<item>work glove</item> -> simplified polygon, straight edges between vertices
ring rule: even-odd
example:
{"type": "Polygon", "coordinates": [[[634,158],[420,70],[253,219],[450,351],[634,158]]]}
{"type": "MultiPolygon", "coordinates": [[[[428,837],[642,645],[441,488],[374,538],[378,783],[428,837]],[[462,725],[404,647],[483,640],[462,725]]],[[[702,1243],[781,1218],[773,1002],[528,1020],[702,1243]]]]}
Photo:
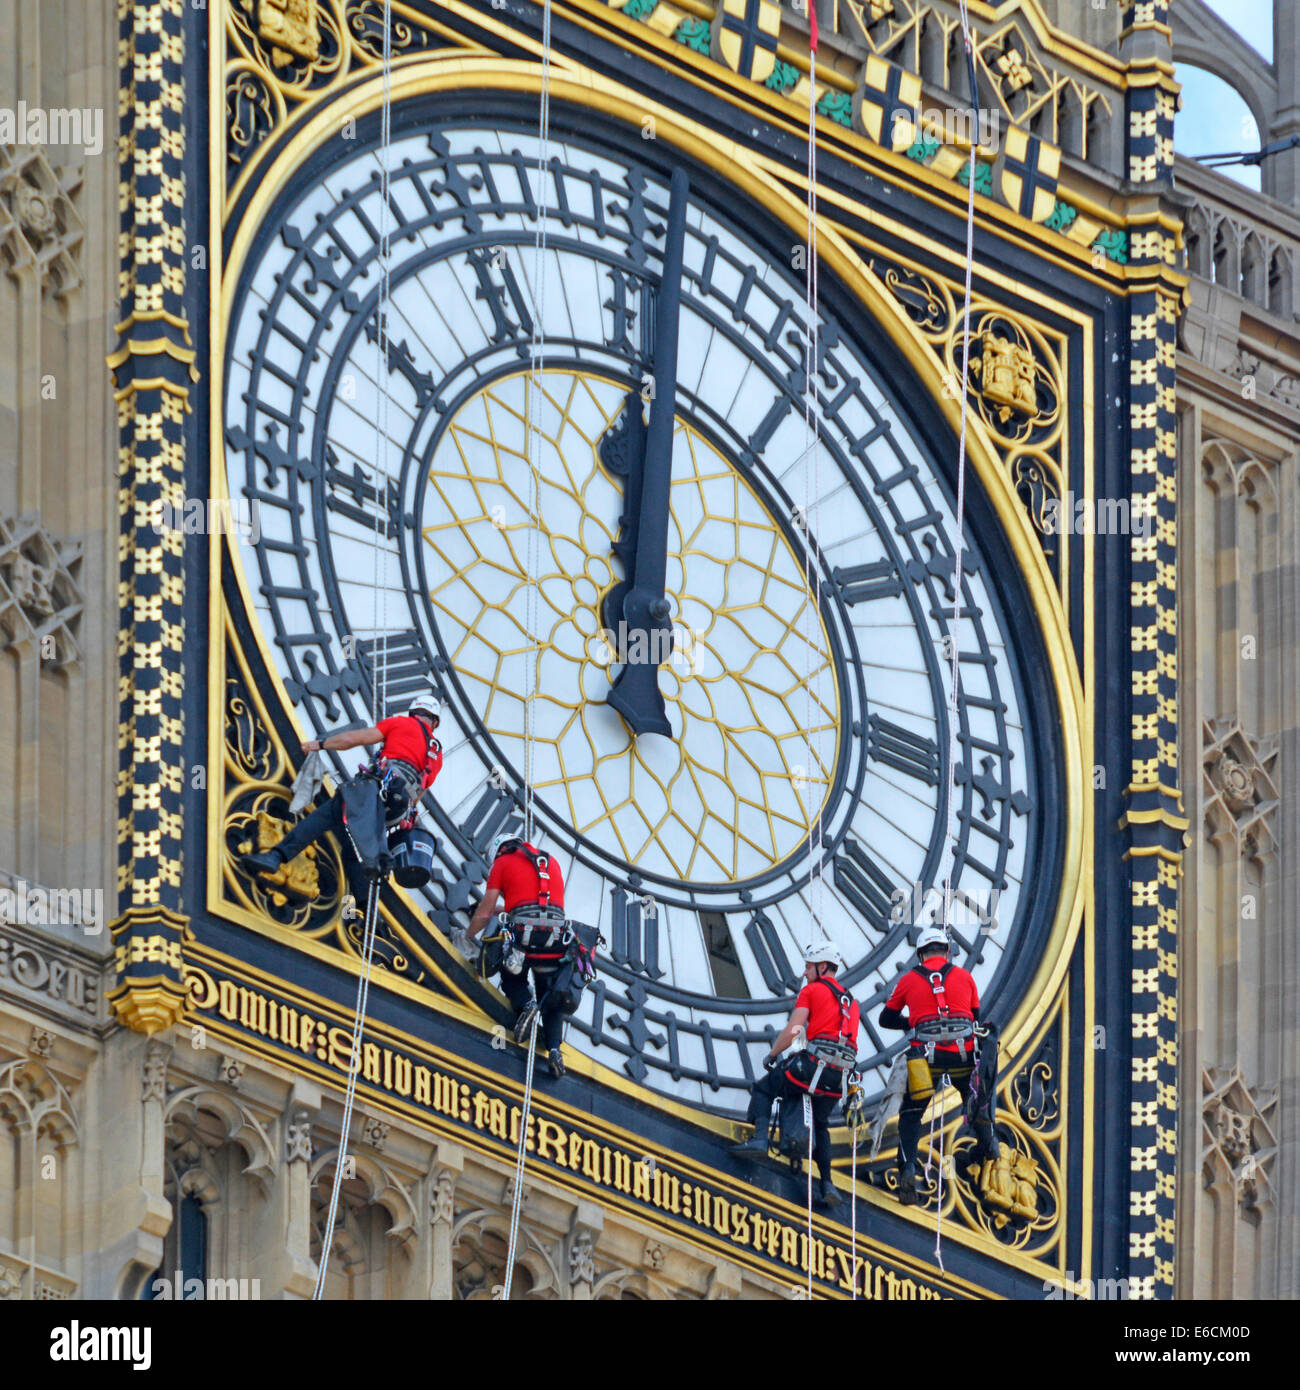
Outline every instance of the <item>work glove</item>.
{"type": "Polygon", "coordinates": [[[781,1065],[782,1058],[779,1054],[775,1056],[769,1056],[764,1061],[764,1066],[767,1071],[772,1071],[781,1065]]]}
{"type": "Polygon", "coordinates": [[[482,950],[477,938],[470,938],[466,929],[462,928],[455,928],[451,935],[451,942],[454,948],[468,961],[476,960],[482,950]]]}

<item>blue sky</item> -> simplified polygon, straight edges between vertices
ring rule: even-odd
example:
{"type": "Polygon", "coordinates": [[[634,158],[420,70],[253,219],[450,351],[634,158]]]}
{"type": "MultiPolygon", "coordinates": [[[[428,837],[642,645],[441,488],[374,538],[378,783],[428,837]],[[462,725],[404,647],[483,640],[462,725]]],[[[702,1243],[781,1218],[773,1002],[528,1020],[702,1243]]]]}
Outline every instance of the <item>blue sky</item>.
{"type": "MultiPolygon", "coordinates": [[[[1261,137],[1244,101],[1222,80],[1201,70],[1180,66],[1176,75],[1183,87],[1181,110],[1176,121],[1175,142],[1178,152],[1191,155],[1258,148],[1261,137]]],[[[1272,0],[1208,0],[1210,6],[1267,59],[1272,59],[1272,0]]],[[[1260,186],[1259,169],[1234,166],[1220,171],[1256,189],[1260,186]]]]}

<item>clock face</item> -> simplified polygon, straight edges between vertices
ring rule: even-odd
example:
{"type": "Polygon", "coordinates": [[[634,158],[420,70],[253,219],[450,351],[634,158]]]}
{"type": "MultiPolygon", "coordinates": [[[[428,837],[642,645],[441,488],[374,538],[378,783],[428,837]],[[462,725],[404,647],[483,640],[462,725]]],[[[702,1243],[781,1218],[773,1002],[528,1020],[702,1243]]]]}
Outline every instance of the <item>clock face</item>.
{"type": "MultiPolygon", "coordinates": [[[[541,277],[535,245],[541,178],[528,117],[478,122],[430,107],[395,112],[388,211],[380,203],[378,142],[340,141],[282,194],[263,223],[244,267],[227,339],[225,418],[230,495],[258,503],[258,528],[239,542],[254,608],[302,726],[316,733],[397,711],[431,683],[443,698],[444,769],[421,814],[441,840],[439,873],[420,906],[444,930],[478,899],[494,834],[518,826],[528,784],[542,842],[563,860],[570,916],[599,926],[610,946],[568,1041],[650,1087],[719,1111],[743,1109],[757,1058],[787,1017],[816,919],[851,964],[844,978],[869,1014],[911,961],[912,923],[929,918],[948,870],[959,896],[953,935],[986,1000],[1013,1003],[1013,983],[1055,901],[1036,786],[1056,752],[1026,721],[1027,648],[968,523],[961,586],[957,797],[948,838],[949,725],[946,684],[955,616],[955,522],[949,487],[915,425],[895,407],[851,303],[824,284],[815,375],[822,414],[815,446],[805,416],[806,313],[801,279],[789,269],[791,236],[701,171],[693,171],[680,238],[681,291],[660,276],[671,237],[669,166],[646,161],[656,149],[554,108],[544,195],[550,210],[541,277]],[[614,621],[644,554],[651,455],[641,447],[667,314],[678,320],[670,442],[655,458],[667,477],[666,536],[659,544],[671,639],[637,654],[655,632],[614,621]],[[650,663],[668,733],[638,732],[608,699],[626,666],[650,663]],[[391,234],[389,286],[380,324],[380,243],[391,234]]],[[[881,1082],[899,1035],[869,1036],[870,1065],[881,1082]]],[[[340,773],[360,764],[355,752],[335,756],[340,773]]]]}

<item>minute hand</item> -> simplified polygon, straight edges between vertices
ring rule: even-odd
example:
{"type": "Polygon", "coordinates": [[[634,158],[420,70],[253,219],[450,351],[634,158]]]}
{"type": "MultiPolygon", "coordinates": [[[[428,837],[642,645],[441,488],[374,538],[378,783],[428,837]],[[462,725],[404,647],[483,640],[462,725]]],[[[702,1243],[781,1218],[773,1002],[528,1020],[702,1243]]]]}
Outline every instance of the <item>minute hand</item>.
{"type": "Polygon", "coordinates": [[[636,734],[653,733],[672,735],[658,684],[658,667],[672,655],[672,627],[665,589],[677,375],[678,334],[688,180],[680,168],[672,174],[661,280],[655,317],[654,388],[647,430],[634,564],[634,581],[622,600],[625,628],[624,665],[607,698],[636,734]]]}

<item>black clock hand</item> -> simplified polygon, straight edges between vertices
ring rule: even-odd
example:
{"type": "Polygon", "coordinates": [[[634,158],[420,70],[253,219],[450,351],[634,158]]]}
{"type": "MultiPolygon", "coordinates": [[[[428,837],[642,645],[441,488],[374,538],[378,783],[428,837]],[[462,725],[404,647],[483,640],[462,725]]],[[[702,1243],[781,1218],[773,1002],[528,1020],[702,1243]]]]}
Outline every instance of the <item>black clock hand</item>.
{"type": "Polygon", "coordinates": [[[658,667],[672,652],[672,628],[665,588],[677,369],[678,335],[688,179],[680,168],[672,175],[663,265],[655,317],[654,387],[641,474],[633,578],[623,598],[623,667],[606,699],[636,733],[672,733],[658,685],[658,667]]]}
{"type": "Polygon", "coordinates": [[[641,502],[646,433],[640,393],[634,389],[628,393],[620,416],[601,438],[598,451],[601,462],[612,473],[623,479],[623,509],[619,519],[619,530],[611,552],[621,563],[624,576],[606,591],[601,608],[601,621],[620,663],[624,660],[624,642],[619,634],[623,618],[623,602],[635,578],[635,558],[641,502]]]}

